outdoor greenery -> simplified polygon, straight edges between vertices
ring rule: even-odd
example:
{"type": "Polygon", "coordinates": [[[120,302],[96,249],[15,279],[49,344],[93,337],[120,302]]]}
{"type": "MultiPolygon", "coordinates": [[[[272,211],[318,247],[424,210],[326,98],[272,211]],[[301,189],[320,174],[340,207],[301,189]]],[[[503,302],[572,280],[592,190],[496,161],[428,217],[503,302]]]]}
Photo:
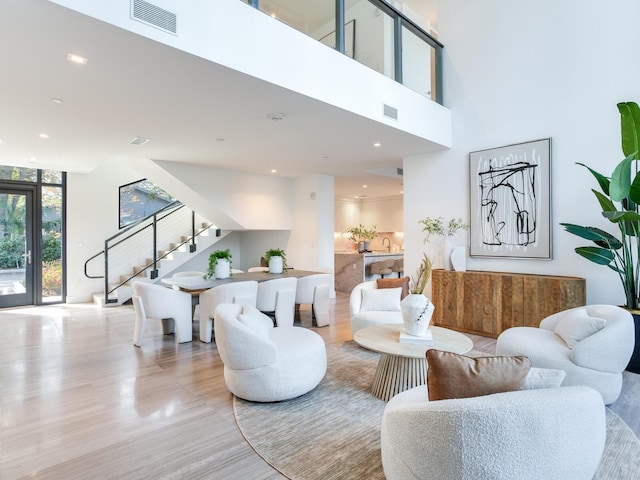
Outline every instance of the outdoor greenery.
{"type": "Polygon", "coordinates": [[[206,279],[213,278],[215,275],[215,268],[219,259],[227,259],[231,267],[232,261],[232,255],[230,249],[226,249],[224,250],[216,250],[210,254],[209,259],[208,268],[207,272],[203,278],[206,279]]]}
{"type": "Polygon", "coordinates": [[[596,227],[578,225],[570,223],[560,223],[568,232],[593,242],[596,246],[582,246],[575,249],[576,253],[590,261],[609,268],[617,273],[623,287],[626,300],[625,306],[633,311],[639,308],[640,280],[640,208],[640,174],[636,163],[640,158],[640,109],[635,102],[618,103],[621,121],[622,150],[626,158],[618,163],[610,176],[606,176],[581,163],[576,163],[587,169],[595,178],[601,190],[591,189],[599,203],[602,216],[614,225],[619,236],[615,235],[596,227]]]}
{"type": "Polygon", "coordinates": [[[22,268],[24,265],[24,242],[23,238],[6,236],[0,240],[0,268],[5,269],[9,269],[22,268]]]}
{"type": "Polygon", "coordinates": [[[60,296],[62,293],[62,263],[61,258],[57,260],[47,261],[43,261],[42,268],[42,296],[45,297],[60,296]]]}
{"type": "Polygon", "coordinates": [[[282,257],[283,265],[283,269],[287,269],[286,256],[285,251],[282,249],[275,248],[273,249],[266,250],[265,259],[268,265],[270,258],[274,256],[278,256],[282,257]]]}

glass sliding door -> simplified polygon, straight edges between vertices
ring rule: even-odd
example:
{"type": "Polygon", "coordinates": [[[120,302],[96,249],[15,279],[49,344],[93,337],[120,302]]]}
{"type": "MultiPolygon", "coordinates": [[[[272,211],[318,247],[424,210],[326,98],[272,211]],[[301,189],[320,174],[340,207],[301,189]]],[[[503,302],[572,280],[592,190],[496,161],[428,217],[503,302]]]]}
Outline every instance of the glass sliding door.
{"type": "Polygon", "coordinates": [[[24,189],[5,187],[0,187],[0,308],[32,304],[34,299],[33,250],[33,231],[34,217],[33,212],[34,204],[33,199],[34,191],[30,189],[24,189]]]}

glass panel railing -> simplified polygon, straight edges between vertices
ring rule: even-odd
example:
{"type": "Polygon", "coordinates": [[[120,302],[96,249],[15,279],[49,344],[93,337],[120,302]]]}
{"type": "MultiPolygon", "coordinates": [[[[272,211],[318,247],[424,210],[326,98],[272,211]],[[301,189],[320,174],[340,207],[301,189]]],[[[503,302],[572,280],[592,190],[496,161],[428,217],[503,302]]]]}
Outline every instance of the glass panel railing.
{"type": "Polygon", "coordinates": [[[331,0],[242,0],[275,18],[337,50],[341,51],[336,32],[336,18],[344,17],[344,54],[390,78],[398,81],[419,93],[439,103],[442,99],[441,70],[441,55],[442,45],[413,21],[409,20],[403,13],[381,0],[343,0],[344,12],[336,11],[338,2],[331,0]]]}
{"type": "Polygon", "coordinates": [[[425,42],[403,24],[402,31],[402,83],[406,86],[423,95],[435,100],[435,49],[425,42]]]}

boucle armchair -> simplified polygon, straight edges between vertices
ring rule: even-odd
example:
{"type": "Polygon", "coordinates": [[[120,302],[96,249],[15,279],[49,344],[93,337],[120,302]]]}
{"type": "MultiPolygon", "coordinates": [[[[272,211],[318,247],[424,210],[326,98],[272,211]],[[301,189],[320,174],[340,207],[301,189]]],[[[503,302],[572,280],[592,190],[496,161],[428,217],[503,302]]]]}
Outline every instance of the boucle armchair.
{"type": "Polygon", "coordinates": [[[480,479],[503,480],[537,480],[541,479],[590,480],[596,471],[603,452],[606,434],[604,406],[598,392],[589,387],[565,387],[515,391],[469,398],[428,401],[427,387],[423,385],[398,394],[390,400],[385,409],[381,426],[381,449],[383,468],[387,480],[476,480],[480,479]]]}
{"type": "Polygon", "coordinates": [[[392,289],[378,289],[377,281],[367,281],[359,284],[355,286],[350,295],[350,319],[352,334],[363,328],[385,324],[396,324],[403,323],[400,307],[401,292],[402,288],[392,289]]]}
{"type": "Polygon", "coordinates": [[[292,326],[274,327],[271,319],[253,307],[227,303],[217,306],[214,317],[214,325],[218,350],[224,366],[224,379],[229,390],[235,395],[246,400],[260,402],[272,402],[290,399],[303,395],[316,387],[326,373],[327,361],[325,345],[321,337],[316,333],[305,328],[292,326]]]}
{"type": "Polygon", "coordinates": [[[565,310],[549,316],[542,320],[538,328],[528,327],[515,327],[506,330],[499,335],[496,346],[496,355],[523,355],[528,356],[533,367],[562,369],[567,373],[562,386],[584,385],[589,386],[599,391],[606,405],[614,402],[620,394],[622,386],[622,374],[632,354],[634,346],[634,325],[632,315],[622,308],[610,305],[592,305],[565,310]]]}

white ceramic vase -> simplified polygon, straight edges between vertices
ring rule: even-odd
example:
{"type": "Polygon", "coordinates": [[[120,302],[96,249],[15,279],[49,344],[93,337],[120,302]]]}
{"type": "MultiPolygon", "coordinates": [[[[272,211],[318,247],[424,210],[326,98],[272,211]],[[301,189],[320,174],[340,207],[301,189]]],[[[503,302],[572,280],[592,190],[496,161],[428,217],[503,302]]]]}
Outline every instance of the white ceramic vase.
{"type": "Polygon", "coordinates": [[[230,274],[230,264],[228,260],[218,258],[214,270],[214,277],[217,279],[225,279],[229,278],[230,274]]]}
{"type": "Polygon", "coordinates": [[[364,243],[364,252],[369,252],[370,250],[370,242],[369,240],[365,240],[364,243]]]}
{"type": "Polygon", "coordinates": [[[283,273],[283,260],[281,256],[271,256],[269,259],[269,263],[268,267],[269,269],[269,273],[275,274],[279,274],[283,273]]]}
{"type": "Polygon", "coordinates": [[[453,237],[446,235],[444,238],[443,246],[444,250],[443,254],[444,256],[443,260],[444,264],[443,266],[445,270],[452,270],[453,268],[451,261],[451,256],[453,249],[454,251],[455,243],[453,237]]]}
{"type": "Polygon", "coordinates": [[[407,334],[414,336],[422,336],[426,335],[434,309],[432,302],[428,298],[422,294],[408,294],[401,302],[401,312],[405,328],[407,334]]]}
{"type": "Polygon", "coordinates": [[[455,247],[452,251],[450,257],[452,266],[454,270],[462,272],[466,271],[466,259],[467,251],[466,247],[455,247]]]}
{"type": "Polygon", "coordinates": [[[358,251],[359,253],[363,253],[365,249],[364,245],[365,245],[364,241],[359,241],[358,244],[358,251]]]}

